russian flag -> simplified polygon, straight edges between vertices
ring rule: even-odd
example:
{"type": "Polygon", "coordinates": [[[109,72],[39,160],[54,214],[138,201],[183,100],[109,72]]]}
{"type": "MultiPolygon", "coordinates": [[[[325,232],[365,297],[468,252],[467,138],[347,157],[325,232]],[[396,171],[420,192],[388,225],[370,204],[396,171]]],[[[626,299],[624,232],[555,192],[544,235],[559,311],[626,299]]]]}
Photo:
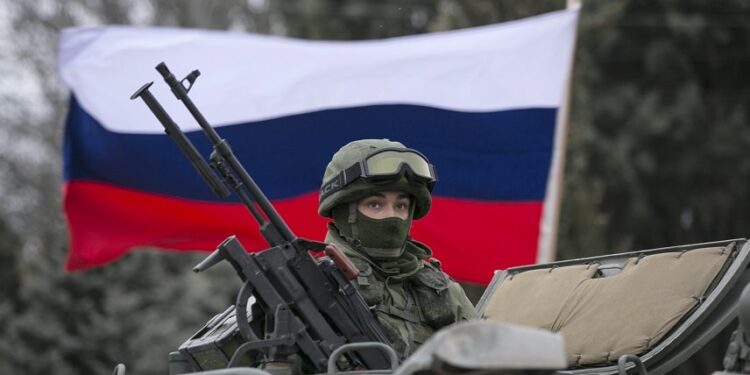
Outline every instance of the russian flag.
{"type": "Polygon", "coordinates": [[[218,200],[142,102],[128,99],[146,81],[157,81],[151,90],[204,156],[211,151],[209,143],[186,109],[176,100],[153,67],[164,60],[179,79],[197,67],[202,73],[189,95],[219,132],[298,237],[323,240],[327,221],[317,215],[318,191],[326,164],[337,149],[354,139],[387,137],[423,152],[436,167],[438,179],[429,216],[414,223],[411,236],[430,245],[446,271],[458,280],[487,283],[495,269],[552,259],[546,227],[555,219],[557,181],[560,166],[562,130],[555,125],[564,106],[575,40],[578,10],[572,9],[503,24],[433,34],[356,42],[310,41],[230,32],[124,27],[73,28],[63,32],[59,53],[59,72],[72,93],[64,140],[64,206],[71,235],[67,270],[81,270],[113,261],[134,247],[210,251],[228,235],[236,234],[249,250],[267,248],[253,219],[239,200],[218,200]]]}

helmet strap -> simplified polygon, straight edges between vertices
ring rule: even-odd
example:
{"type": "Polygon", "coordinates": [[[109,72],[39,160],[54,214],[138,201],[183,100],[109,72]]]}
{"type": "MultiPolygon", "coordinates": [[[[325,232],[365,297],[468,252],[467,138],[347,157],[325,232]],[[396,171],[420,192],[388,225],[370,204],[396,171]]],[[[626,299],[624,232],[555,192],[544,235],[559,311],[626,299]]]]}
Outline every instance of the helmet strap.
{"type": "Polygon", "coordinates": [[[350,224],[351,230],[352,242],[357,243],[359,242],[358,227],[357,222],[358,206],[356,201],[352,201],[354,202],[349,202],[349,213],[347,222],[350,224]]]}

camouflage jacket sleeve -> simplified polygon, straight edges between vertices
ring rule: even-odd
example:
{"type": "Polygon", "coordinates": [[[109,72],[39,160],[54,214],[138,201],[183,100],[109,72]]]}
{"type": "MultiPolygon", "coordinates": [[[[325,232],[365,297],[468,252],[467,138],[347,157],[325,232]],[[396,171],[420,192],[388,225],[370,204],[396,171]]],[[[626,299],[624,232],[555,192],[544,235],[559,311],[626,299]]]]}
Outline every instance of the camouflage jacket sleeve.
{"type": "Polygon", "coordinates": [[[459,284],[452,281],[448,291],[451,295],[451,299],[455,304],[457,321],[479,319],[475,309],[473,305],[469,300],[462,288],[459,284]]]}

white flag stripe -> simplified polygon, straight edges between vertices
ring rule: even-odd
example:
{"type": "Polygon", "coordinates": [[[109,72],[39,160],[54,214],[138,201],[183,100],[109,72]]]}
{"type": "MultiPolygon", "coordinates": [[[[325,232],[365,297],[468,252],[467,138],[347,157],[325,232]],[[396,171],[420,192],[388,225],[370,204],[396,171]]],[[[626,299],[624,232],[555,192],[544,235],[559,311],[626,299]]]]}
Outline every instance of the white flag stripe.
{"type": "MultiPolygon", "coordinates": [[[[143,104],[127,100],[142,83],[162,80],[153,67],[164,60],[179,79],[197,67],[206,76],[199,78],[191,96],[211,122],[217,125],[234,124],[320,110],[382,104],[410,104],[470,112],[479,112],[538,107],[559,108],[565,94],[565,78],[568,70],[578,9],[556,12],[509,23],[455,31],[371,41],[343,42],[307,41],[256,35],[193,30],[114,27],[67,29],[62,36],[59,69],[66,84],[70,87],[83,108],[109,130],[126,133],[161,133],[161,129],[143,104]]],[[[198,128],[183,106],[177,102],[163,82],[157,82],[151,89],[175,120],[186,131],[198,128]]]]}

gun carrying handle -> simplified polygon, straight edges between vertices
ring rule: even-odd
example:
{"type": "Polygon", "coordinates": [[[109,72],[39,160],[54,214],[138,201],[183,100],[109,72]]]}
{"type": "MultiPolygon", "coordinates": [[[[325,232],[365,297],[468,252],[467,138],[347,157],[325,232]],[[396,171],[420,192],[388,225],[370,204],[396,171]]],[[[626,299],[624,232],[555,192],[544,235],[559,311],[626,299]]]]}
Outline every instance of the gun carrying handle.
{"type": "Polygon", "coordinates": [[[359,271],[357,267],[353,264],[349,258],[344,255],[341,251],[332,244],[328,244],[325,249],[324,252],[337,266],[348,280],[351,280],[355,278],[359,275],[359,271]]]}

